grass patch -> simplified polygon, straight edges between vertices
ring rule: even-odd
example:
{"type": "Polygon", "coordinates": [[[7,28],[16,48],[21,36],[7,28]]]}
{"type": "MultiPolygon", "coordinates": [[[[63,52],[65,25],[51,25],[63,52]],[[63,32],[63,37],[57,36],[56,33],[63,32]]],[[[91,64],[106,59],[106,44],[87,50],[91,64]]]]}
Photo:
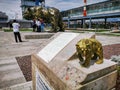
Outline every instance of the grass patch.
{"type": "MultiPolygon", "coordinates": [[[[27,31],[32,32],[32,28],[20,28],[20,31],[25,32],[27,31]]],[[[5,33],[6,32],[13,32],[13,29],[3,29],[5,33]]]]}
{"type": "MultiPolygon", "coordinates": [[[[81,33],[86,32],[108,32],[110,30],[87,30],[89,29],[85,30],[73,29],[72,29],[69,31],[76,32],[81,32],[79,33],[83,32],[81,33]]],[[[68,30],[68,29],[67,28],[67,30],[68,30]]]]}
{"type": "Polygon", "coordinates": [[[77,33],[81,33],[90,32],[94,32],[99,35],[103,35],[116,36],[120,36],[120,33],[111,33],[110,30],[103,29],[99,29],[95,30],[91,29],[87,30],[89,29],[85,30],[87,29],[82,30],[81,28],[81,30],[77,29],[66,29],[69,30],[72,32],[77,33]]]}
{"type": "Polygon", "coordinates": [[[109,30],[87,30],[85,31],[94,32],[105,32],[109,30]]]}
{"type": "Polygon", "coordinates": [[[75,31],[73,30],[78,31],[83,31],[87,32],[85,31],[92,32],[102,32],[111,31],[108,29],[87,29],[79,28],[81,29],[77,28],[66,28],[66,30],[75,31]]]}
{"type": "Polygon", "coordinates": [[[107,33],[102,32],[104,33],[97,32],[96,34],[103,35],[115,36],[120,36],[120,33],[109,33],[111,32],[107,33]]]}

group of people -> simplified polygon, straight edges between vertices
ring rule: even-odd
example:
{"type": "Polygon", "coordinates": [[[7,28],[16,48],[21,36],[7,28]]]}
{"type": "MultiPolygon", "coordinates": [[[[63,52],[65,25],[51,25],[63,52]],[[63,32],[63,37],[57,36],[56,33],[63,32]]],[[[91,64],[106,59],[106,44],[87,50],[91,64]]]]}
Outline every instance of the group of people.
{"type": "Polygon", "coordinates": [[[45,25],[43,19],[36,19],[38,20],[34,19],[32,25],[33,28],[33,32],[37,32],[35,31],[39,32],[43,32],[44,31],[44,27],[45,25]],[[37,30],[36,31],[36,29],[37,29],[37,30]]]}
{"type": "MultiPolygon", "coordinates": [[[[19,30],[20,24],[15,20],[14,19],[12,24],[11,24],[13,28],[14,38],[15,36],[15,40],[17,43],[19,39],[19,42],[22,42],[21,36],[19,30]]],[[[39,32],[43,32],[44,30],[44,21],[41,19],[37,19],[39,20],[34,19],[33,22],[32,26],[33,28],[34,33],[35,31],[39,32]],[[36,31],[36,29],[37,29],[37,30],[36,31]]]]}

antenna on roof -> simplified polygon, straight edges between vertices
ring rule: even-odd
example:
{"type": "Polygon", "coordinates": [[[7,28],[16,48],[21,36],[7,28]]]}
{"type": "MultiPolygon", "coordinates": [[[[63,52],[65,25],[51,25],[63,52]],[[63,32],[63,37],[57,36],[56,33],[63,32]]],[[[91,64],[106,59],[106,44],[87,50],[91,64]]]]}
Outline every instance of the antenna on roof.
{"type": "Polygon", "coordinates": [[[41,7],[45,7],[45,0],[35,0],[35,5],[38,6],[39,6],[40,3],[41,5],[41,7]]]}

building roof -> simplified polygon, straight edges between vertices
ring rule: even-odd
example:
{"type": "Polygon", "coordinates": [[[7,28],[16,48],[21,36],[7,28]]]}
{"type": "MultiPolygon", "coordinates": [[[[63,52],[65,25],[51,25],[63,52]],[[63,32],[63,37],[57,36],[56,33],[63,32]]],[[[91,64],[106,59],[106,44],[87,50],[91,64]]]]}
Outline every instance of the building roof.
{"type": "MultiPolygon", "coordinates": [[[[87,19],[91,19],[89,18],[93,19],[97,19],[100,18],[98,19],[103,18],[109,18],[120,17],[120,12],[116,12],[118,13],[111,13],[103,14],[93,15],[89,15],[85,17],[84,16],[78,17],[70,17],[70,20],[76,20],[87,19]]],[[[63,18],[63,20],[68,20],[68,18],[63,18]]]]}

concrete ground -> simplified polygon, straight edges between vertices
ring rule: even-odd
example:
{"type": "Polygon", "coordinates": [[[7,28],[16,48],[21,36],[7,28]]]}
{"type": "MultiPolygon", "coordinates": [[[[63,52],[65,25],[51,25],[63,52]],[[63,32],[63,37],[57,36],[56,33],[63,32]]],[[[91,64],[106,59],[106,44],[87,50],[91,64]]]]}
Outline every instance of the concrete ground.
{"type": "MultiPolygon", "coordinates": [[[[20,68],[17,62],[15,57],[23,56],[28,55],[30,55],[36,52],[40,47],[46,45],[43,43],[45,43],[49,40],[47,39],[41,39],[27,40],[23,37],[27,34],[31,34],[27,32],[25,33],[21,33],[23,42],[16,43],[14,39],[13,33],[11,32],[6,32],[0,31],[0,89],[3,88],[18,84],[25,83],[26,81],[21,70],[20,69],[20,68]]],[[[32,34],[34,33],[32,32],[31,32],[32,34]]],[[[34,34],[36,34],[35,32],[34,34]]],[[[16,90],[18,90],[17,88],[16,90]]]]}
{"type": "MultiPolygon", "coordinates": [[[[25,89],[1,89],[3,88],[12,86],[18,84],[26,83],[26,81],[23,75],[21,69],[20,71],[19,65],[18,65],[16,60],[15,57],[21,56],[30,55],[36,52],[37,52],[37,50],[46,45],[49,41],[49,39],[25,39],[24,36],[30,34],[40,34],[42,33],[28,32],[23,32],[21,33],[23,42],[17,43],[15,42],[14,37],[12,32],[6,32],[0,31],[0,90],[31,90],[31,83],[33,82],[30,82],[30,86],[28,85],[30,88],[25,89]]],[[[99,35],[100,36],[96,36],[97,39],[104,45],[116,44],[120,44],[120,37],[99,35]]],[[[43,32],[42,34],[44,34],[43,32]]],[[[15,87],[16,88],[16,85],[15,87]]]]}

